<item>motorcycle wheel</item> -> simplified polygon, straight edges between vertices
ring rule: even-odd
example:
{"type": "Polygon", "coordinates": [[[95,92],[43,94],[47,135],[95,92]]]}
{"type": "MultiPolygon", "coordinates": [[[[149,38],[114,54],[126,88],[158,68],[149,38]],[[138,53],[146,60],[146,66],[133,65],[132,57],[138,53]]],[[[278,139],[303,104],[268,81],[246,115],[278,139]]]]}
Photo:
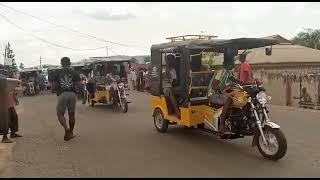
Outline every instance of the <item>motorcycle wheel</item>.
{"type": "Polygon", "coordinates": [[[122,99],[120,105],[121,108],[124,114],[125,113],[128,111],[128,104],[126,100],[127,99],[122,99]]]}
{"type": "Polygon", "coordinates": [[[95,103],[92,101],[91,100],[90,106],[93,107],[95,106],[95,103]]]}
{"type": "Polygon", "coordinates": [[[199,124],[198,123],[197,128],[202,129],[205,127],[205,124],[199,124]]]}
{"type": "Polygon", "coordinates": [[[283,133],[280,129],[274,129],[266,126],[263,130],[268,144],[266,145],[264,145],[263,140],[261,135],[259,135],[258,139],[258,143],[257,145],[260,152],[265,158],[271,160],[276,161],[282,158],[286,154],[287,148],[287,142],[285,137],[283,133]]]}

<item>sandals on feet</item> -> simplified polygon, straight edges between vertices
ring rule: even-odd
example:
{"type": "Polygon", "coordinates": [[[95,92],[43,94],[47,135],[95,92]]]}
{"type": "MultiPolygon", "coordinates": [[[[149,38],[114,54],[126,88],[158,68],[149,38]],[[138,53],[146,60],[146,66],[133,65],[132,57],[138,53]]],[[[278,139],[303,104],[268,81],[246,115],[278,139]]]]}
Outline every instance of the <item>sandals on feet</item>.
{"type": "Polygon", "coordinates": [[[12,134],[10,134],[10,138],[14,138],[23,137],[21,135],[14,133],[12,134]]]}
{"type": "Polygon", "coordinates": [[[13,141],[7,138],[4,139],[3,138],[1,142],[4,143],[13,143],[13,141]]]}

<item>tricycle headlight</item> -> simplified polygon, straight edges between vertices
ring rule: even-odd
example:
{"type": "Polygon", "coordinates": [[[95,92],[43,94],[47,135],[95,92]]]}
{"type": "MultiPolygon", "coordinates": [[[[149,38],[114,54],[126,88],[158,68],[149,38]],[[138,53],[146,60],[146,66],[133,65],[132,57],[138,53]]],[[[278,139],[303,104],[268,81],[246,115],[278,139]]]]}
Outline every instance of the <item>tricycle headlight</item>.
{"type": "Polygon", "coordinates": [[[260,104],[265,105],[271,98],[271,96],[268,96],[265,92],[261,91],[263,92],[258,93],[256,97],[260,104]]]}

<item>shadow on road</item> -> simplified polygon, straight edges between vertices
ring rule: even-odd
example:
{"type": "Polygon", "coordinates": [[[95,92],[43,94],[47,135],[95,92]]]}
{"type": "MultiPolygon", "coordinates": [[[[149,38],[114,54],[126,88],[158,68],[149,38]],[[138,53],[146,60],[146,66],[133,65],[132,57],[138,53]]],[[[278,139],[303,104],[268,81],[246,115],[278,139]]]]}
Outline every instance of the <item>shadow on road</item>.
{"type": "MultiPolygon", "coordinates": [[[[281,164],[281,160],[276,162],[266,160],[262,155],[258,152],[257,147],[252,147],[251,145],[252,137],[246,137],[242,139],[226,140],[221,139],[215,135],[196,129],[185,129],[180,126],[173,126],[168,129],[167,134],[161,134],[166,138],[171,141],[179,141],[179,143],[187,144],[191,145],[199,151],[202,152],[206,152],[211,153],[216,155],[214,156],[219,156],[224,157],[225,160],[230,161],[240,158],[246,161],[255,161],[254,165],[255,164],[261,162],[265,165],[266,161],[267,161],[269,165],[274,165],[281,164]]],[[[241,166],[242,161],[233,162],[233,166],[241,166]]]]}

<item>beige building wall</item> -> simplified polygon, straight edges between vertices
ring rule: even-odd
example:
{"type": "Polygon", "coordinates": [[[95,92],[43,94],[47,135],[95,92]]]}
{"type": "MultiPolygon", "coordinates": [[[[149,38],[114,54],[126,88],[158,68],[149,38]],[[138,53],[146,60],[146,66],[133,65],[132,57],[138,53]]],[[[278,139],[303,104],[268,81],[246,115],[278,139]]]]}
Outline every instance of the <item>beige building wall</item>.
{"type": "MultiPolygon", "coordinates": [[[[276,105],[281,105],[285,106],[286,104],[286,87],[284,81],[281,79],[277,80],[277,79],[272,80],[268,80],[268,78],[263,76],[262,81],[262,82],[268,94],[272,95],[272,99],[270,103],[276,105]]],[[[306,87],[311,97],[313,102],[314,102],[316,98],[315,96],[317,92],[317,84],[313,81],[312,80],[309,84],[307,81],[303,81],[302,84],[302,88],[306,87]]],[[[292,106],[297,107],[299,107],[299,99],[295,99],[292,97],[297,96],[298,97],[300,93],[299,84],[298,82],[292,82],[292,95],[291,99],[292,103],[292,106]]],[[[254,78],[261,80],[261,74],[258,72],[254,72],[254,78]]]]}

